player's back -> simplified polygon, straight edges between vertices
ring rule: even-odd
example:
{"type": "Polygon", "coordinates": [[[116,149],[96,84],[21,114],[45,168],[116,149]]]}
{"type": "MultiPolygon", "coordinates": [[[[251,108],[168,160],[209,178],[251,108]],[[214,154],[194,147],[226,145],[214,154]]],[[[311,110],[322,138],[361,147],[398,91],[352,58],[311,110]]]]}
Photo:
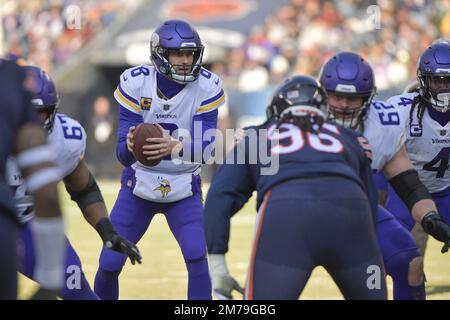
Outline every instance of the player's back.
{"type": "Polygon", "coordinates": [[[2,174],[1,177],[3,183],[4,181],[3,172],[6,164],[7,156],[11,153],[15,139],[14,138],[25,117],[25,113],[28,109],[27,103],[30,101],[30,95],[24,90],[25,74],[18,66],[11,62],[0,59],[0,111],[2,115],[0,118],[0,166],[2,174]]]}
{"type": "Polygon", "coordinates": [[[0,59],[0,112],[2,115],[0,118],[0,206],[9,210],[14,210],[14,206],[11,200],[12,197],[9,188],[6,183],[4,174],[7,160],[9,155],[13,152],[14,144],[16,140],[16,136],[20,126],[33,117],[34,113],[30,106],[31,95],[24,88],[26,77],[25,71],[14,63],[0,59]]]}
{"type": "MultiPolygon", "coordinates": [[[[260,163],[251,166],[253,178],[257,186],[259,198],[272,187],[288,180],[299,178],[309,178],[331,176],[336,176],[352,180],[364,189],[364,183],[361,179],[360,173],[367,160],[358,140],[358,133],[333,123],[325,122],[318,134],[303,132],[296,125],[289,123],[283,123],[279,128],[278,134],[274,130],[277,124],[269,122],[263,125],[252,129],[267,129],[267,134],[259,130],[258,139],[268,139],[266,154],[278,157],[278,173],[263,175],[261,169],[269,166],[260,163]]],[[[262,141],[258,141],[257,146],[263,146],[262,141]]],[[[247,154],[253,150],[247,149],[247,154]]],[[[274,165],[273,160],[270,165],[274,165]]]]}

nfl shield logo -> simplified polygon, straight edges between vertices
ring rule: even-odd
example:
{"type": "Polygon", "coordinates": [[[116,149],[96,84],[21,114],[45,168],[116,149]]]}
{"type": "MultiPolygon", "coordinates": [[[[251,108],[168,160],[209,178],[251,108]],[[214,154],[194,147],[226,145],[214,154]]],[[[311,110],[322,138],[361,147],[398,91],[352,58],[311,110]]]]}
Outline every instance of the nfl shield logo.
{"type": "Polygon", "coordinates": [[[440,135],[442,136],[446,136],[446,132],[447,134],[446,130],[442,129],[444,130],[440,130],[440,135]]]}
{"type": "Polygon", "coordinates": [[[166,104],[163,106],[163,110],[166,111],[168,111],[170,109],[170,105],[166,104]]]}

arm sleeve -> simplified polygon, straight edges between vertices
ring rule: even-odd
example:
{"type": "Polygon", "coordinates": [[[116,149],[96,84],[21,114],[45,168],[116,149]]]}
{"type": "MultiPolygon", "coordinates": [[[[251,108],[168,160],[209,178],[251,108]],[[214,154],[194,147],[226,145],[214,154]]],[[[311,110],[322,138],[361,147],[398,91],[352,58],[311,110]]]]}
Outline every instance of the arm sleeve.
{"type": "MultiPolygon", "coordinates": [[[[213,254],[223,254],[227,252],[230,233],[230,219],[235,213],[241,209],[251,196],[256,187],[249,166],[245,164],[230,164],[228,161],[220,167],[213,179],[212,184],[208,192],[205,204],[204,217],[206,239],[207,243],[208,253],[213,254]]],[[[230,152],[235,154],[236,148],[230,152]]]]}
{"type": "Polygon", "coordinates": [[[361,179],[365,187],[368,198],[370,205],[374,222],[376,221],[377,210],[378,206],[378,192],[373,175],[371,167],[371,162],[368,158],[364,156],[363,165],[362,163],[360,174],[361,179]]]}
{"type": "Polygon", "coordinates": [[[143,122],[142,116],[130,111],[126,108],[120,106],[119,112],[118,131],[118,142],[116,148],[116,154],[119,161],[123,165],[127,167],[132,165],[136,161],[132,153],[127,149],[126,142],[126,138],[128,130],[131,126],[136,126],[143,122]]]}
{"type": "Polygon", "coordinates": [[[370,143],[365,137],[358,133],[352,130],[348,131],[355,137],[358,144],[358,150],[360,162],[360,170],[359,175],[362,182],[366,191],[369,202],[374,223],[375,223],[378,209],[378,192],[377,188],[373,174],[372,167],[372,153],[370,143]]]}

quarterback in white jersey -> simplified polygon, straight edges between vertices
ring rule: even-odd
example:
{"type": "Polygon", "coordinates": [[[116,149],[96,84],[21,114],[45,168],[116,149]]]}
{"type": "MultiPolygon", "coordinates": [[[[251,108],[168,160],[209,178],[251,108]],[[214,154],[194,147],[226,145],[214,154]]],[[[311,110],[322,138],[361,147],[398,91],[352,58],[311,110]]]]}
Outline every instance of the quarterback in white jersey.
{"type": "MultiPolygon", "coordinates": [[[[218,76],[202,67],[203,46],[196,30],[182,20],[168,20],[157,28],[151,37],[150,47],[152,66],[141,65],[127,70],[120,76],[120,82],[114,94],[119,106],[119,140],[117,146],[117,157],[124,166],[121,189],[111,213],[112,222],[119,232],[135,243],[141,239],[155,214],[160,212],[164,214],[171,230],[179,244],[185,261],[189,279],[187,293],[188,299],[211,299],[211,280],[209,276],[203,222],[203,208],[201,191],[200,164],[206,160],[202,156],[204,149],[213,142],[213,135],[204,135],[207,129],[215,130],[217,126],[218,109],[224,102],[224,93],[221,82],[218,76]],[[133,133],[136,126],[142,123],[155,123],[164,133],[163,138],[149,138],[143,152],[149,160],[163,159],[158,165],[152,167],[146,166],[135,160],[133,153],[133,133]]],[[[123,257],[103,249],[100,259],[100,264],[95,281],[95,292],[103,299],[118,299],[118,277],[124,263],[123,257]]]]}
{"type": "MultiPolygon", "coordinates": [[[[417,72],[419,87],[417,92],[408,93],[393,97],[388,100],[398,111],[402,119],[406,124],[406,149],[411,161],[418,173],[419,177],[430,193],[446,223],[450,223],[450,176],[449,172],[450,140],[450,43],[436,43],[426,49],[420,58],[417,72]]],[[[401,221],[411,229],[415,223],[408,216],[408,209],[399,202],[394,190],[389,190],[386,205],[401,221]]]]}
{"type": "MultiPolygon", "coordinates": [[[[194,82],[187,82],[181,91],[171,98],[167,98],[161,93],[166,90],[170,91],[171,85],[165,88],[163,81],[158,81],[158,73],[154,66],[141,65],[127,70],[121,75],[119,84],[114,94],[115,98],[122,107],[140,117],[142,123],[157,123],[171,136],[171,140],[163,141],[156,140],[156,146],[149,146],[148,154],[150,159],[163,157],[162,161],[156,166],[148,167],[137,161],[131,165],[135,172],[136,182],[133,192],[137,197],[156,202],[172,202],[181,200],[193,194],[189,187],[192,179],[192,174],[198,175],[200,171],[200,165],[206,159],[202,159],[203,148],[194,149],[191,145],[202,146],[202,135],[208,129],[216,129],[207,124],[202,115],[206,117],[215,114],[216,109],[224,103],[224,92],[222,88],[220,79],[213,73],[203,68],[200,69],[198,79],[194,82]],[[154,188],[159,188],[161,173],[164,173],[163,177],[171,185],[171,191],[165,195],[154,188]],[[173,161],[173,157],[181,152],[172,152],[173,146],[183,150],[183,155],[178,158],[185,161],[173,161]],[[162,151],[163,155],[151,153],[165,141],[171,148],[164,147],[162,151]]],[[[181,86],[175,82],[174,87],[181,86]]],[[[129,134],[133,132],[133,126],[129,134]]]]}
{"type": "MultiPolygon", "coordinates": [[[[46,73],[37,67],[33,66],[26,66],[27,71],[35,74],[36,84],[32,99],[33,106],[36,110],[44,128],[48,133],[48,140],[55,158],[56,165],[72,200],[76,201],[86,219],[98,232],[107,247],[118,252],[128,255],[133,264],[141,259],[139,251],[135,245],[118,235],[112,226],[100,191],[83,158],[86,145],[86,135],[82,126],[75,120],[63,114],[57,114],[58,97],[54,83],[46,73]]],[[[28,193],[28,187],[21,175],[15,158],[8,158],[6,176],[8,184],[14,191],[18,217],[22,224],[20,241],[21,245],[20,257],[21,261],[19,272],[34,280],[37,274],[34,250],[40,250],[34,246],[33,233],[28,222],[33,218],[33,200],[28,193]]],[[[65,275],[67,280],[75,272],[79,273],[81,279],[75,289],[68,280],[58,295],[64,299],[88,300],[99,299],[91,289],[82,271],[80,259],[66,237],[65,275]]]]}
{"type": "MultiPolygon", "coordinates": [[[[320,76],[320,82],[327,91],[329,98],[330,118],[345,126],[362,132],[369,142],[373,149],[373,166],[374,172],[383,171],[390,183],[401,195],[402,199],[411,209],[413,217],[424,225],[431,221],[436,221],[441,231],[436,232],[432,227],[426,231],[439,239],[441,232],[447,232],[450,228],[440,220],[435,206],[426,189],[420,181],[408,158],[404,144],[404,120],[393,106],[380,101],[372,101],[375,91],[373,71],[369,64],[359,55],[351,52],[340,52],[324,64],[320,76]]],[[[419,253],[412,237],[389,212],[380,206],[378,211],[376,229],[378,239],[385,263],[387,273],[394,279],[394,299],[424,299],[425,295],[422,258],[419,253]]],[[[450,238],[440,240],[447,243],[450,238]]]]}

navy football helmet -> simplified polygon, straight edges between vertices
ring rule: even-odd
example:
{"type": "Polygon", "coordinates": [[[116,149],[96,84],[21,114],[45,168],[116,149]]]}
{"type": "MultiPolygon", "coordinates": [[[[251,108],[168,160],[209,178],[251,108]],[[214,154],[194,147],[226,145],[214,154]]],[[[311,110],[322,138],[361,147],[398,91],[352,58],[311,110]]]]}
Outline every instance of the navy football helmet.
{"type": "Polygon", "coordinates": [[[323,66],[318,77],[320,82],[328,93],[332,93],[337,95],[353,97],[361,97],[363,101],[360,108],[352,110],[341,109],[331,105],[329,106],[330,110],[329,118],[334,121],[346,127],[353,128],[357,128],[365,118],[369,109],[371,101],[376,93],[376,90],[373,71],[370,65],[358,54],[351,52],[340,52],[327,61],[323,66]]]}
{"type": "Polygon", "coordinates": [[[156,70],[170,80],[183,84],[195,81],[200,73],[203,55],[204,47],[196,30],[191,27],[187,22],[180,20],[168,20],[156,29],[152,35],[150,44],[151,60],[156,70]],[[178,53],[183,50],[192,52],[193,56],[193,61],[190,67],[190,71],[183,74],[176,74],[176,65],[172,65],[169,61],[169,53],[178,53]]]}
{"type": "Polygon", "coordinates": [[[309,76],[297,75],[286,79],[275,91],[266,112],[268,119],[276,119],[280,123],[290,119],[299,119],[303,118],[303,120],[296,123],[303,129],[310,131],[316,131],[318,128],[310,126],[316,124],[320,126],[327,117],[328,112],[327,97],[326,92],[317,80],[309,76]],[[304,119],[309,120],[305,123],[304,119]]]}
{"type": "Polygon", "coordinates": [[[432,107],[441,112],[446,112],[450,107],[450,43],[440,42],[442,43],[436,43],[427,48],[420,57],[417,69],[417,79],[419,83],[419,94],[424,100],[430,103],[432,107]]]}
{"type": "Polygon", "coordinates": [[[32,93],[32,100],[31,102],[38,113],[45,112],[46,116],[45,122],[43,123],[43,127],[50,133],[53,128],[53,126],[58,107],[59,99],[55,84],[54,83],[47,73],[38,67],[34,66],[25,66],[26,71],[32,74],[35,84],[34,89],[32,93]]]}

